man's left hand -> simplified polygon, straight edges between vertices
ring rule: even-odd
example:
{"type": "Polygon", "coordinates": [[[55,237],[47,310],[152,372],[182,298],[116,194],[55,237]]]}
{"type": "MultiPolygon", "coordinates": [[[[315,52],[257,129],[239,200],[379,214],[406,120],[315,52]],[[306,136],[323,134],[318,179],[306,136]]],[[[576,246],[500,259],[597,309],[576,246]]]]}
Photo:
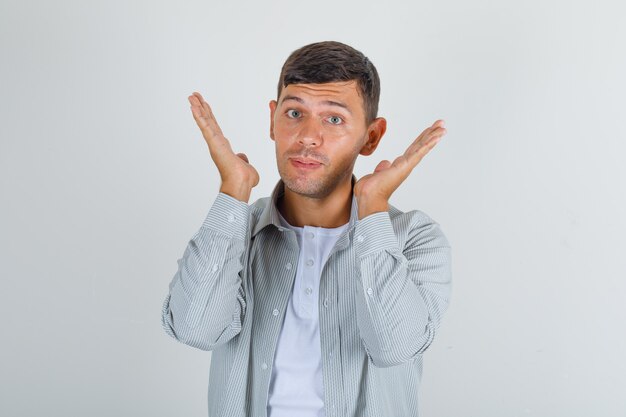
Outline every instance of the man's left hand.
{"type": "Polygon", "coordinates": [[[447,131],[444,127],[444,121],[440,119],[434,122],[432,126],[424,130],[407,149],[403,155],[399,156],[392,162],[384,160],[377,165],[373,173],[363,176],[355,185],[353,190],[357,200],[359,215],[359,220],[373,213],[388,210],[388,202],[391,195],[409,175],[415,167],[422,159],[438,142],[447,131]]]}

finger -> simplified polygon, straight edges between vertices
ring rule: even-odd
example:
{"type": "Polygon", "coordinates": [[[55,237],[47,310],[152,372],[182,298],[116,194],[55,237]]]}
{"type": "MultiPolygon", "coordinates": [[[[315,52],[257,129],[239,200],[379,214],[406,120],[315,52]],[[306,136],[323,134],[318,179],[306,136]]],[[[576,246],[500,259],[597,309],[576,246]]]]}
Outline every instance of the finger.
{"type": "MultiPolygon", "coordinates": [[[[226,161],[234,155],[230,142],[226,138],[214,117],[210,107],[199,92],[194,92],[188,98],[191,105],[192,112],[197,123],[208,146],[211,156],[220,170],[226,161]]],[[[243,157],[239,157],[247,162],[247,158],[244,154],[243,157]]]]}
{"type": "Polygon", "coordinates": [[[420,134],[418,138],[424,139],[426,138],[435,131],[439,128],[444,128],[446,122],[442,119],[437,119],[431,126],[427,128],[420,134]]]}
{"type": "MultiPolygon", "coordinates": [[[[190,108],[193,116],[197,123],[202,118],[206,119],[202,107],[195,97],[191,96],[188,99],[190,104],[190,108]]],[[[204,121],[203,124],[205,123],[204,121]]]]}
{"type": "Polygon", "coordinates": [[[421,143],[414,153],[419,153],[421,152],[426,153],[435,146],[438,141],[448,132],[443,128],[439,128],[434,131],[428,136],[426,140],[421,143]]]}
{"type": "Polygon", "coordinates": [[[194,92],[194,96],[196,97],[198,101],[201,105],[203,109],[210,118],[215,119],[212,110],[208,104],[199,92],[194,92]]]}
{"type": "Polygon", "coordinates": [[[203,132],[211,136],[224,136],[222,131],[214,116],[210,107],[198,92],[195,92],[188,98],[192,106],[191,109],[196,122],[203,132]]]}
{"type": "Polygon", "coordinates": [[[418,164],[425,155],[432,150],[436,144],[440,141],[443,136],[444,133],[440,133],[432,136],[429,141],[424,143],[415,151],[412,154],[406,155],[410,165],[414,166],[418,164]]]}
{"type": "Polygon", "coordinates": [[[188,100],[192,108],[197,108],[199,116],[203,116],[204,111],[200,102],[198,98],[194,95],[190,95],[189,97],[188,95],[188,100]]]}
{"type": "Polygon", "coordinates": [[[444,134],[440,134],[434,135],[431,140],[422,144],[411,153],[410,154],[408,150],[403,157],[406,161],[407,169],[412,170],[423,158],[440,140],[443,135],[444,134]]]}
{"type": "Polygon", "coordinates": [[[204,101],[204,100],[201,94],[197,92],[193,92],[192,95],[189,96],[190,101],[199,106],[202,107],[202,101],[204,101]]]}
{"type": "Polygon", "coordinates": [[[441,137],[447,133],[446,129],[442,127],[436,127],[427,129],[408,147],[405,153],[405,156],[409,157],[420,150],[421,147],[427,146],[434,140],[441,137]]]}
{"type": "Polygon", "coordinates": [[[392,165],[407,171],[410,172],[433,147],[438,143],[442,136],[446,134],[447,130],[443,127],[444,121],[440,119],[433,123],[433,125],[422,132],[406,150],[404,154],[396,159],[392,165]]]}
{"type": "Polygon", "coordinates": [[[241,153],[237,153],[237,156],[243,160],[247,163],[249,163],[249,160],[247,156],[245,155],[247,154],[241,153]]]}
{"type": "Polygon", "coordinates": [[[194,92],[190,97],[196,105],[200,107],[203,113],[203,115],[212,119],[215,120],[212,110],[208,104],[204,99],[200,93],[196,92],[194,92]]]}
{"type": "Polygon", "coordinates": [[[378,172],[389,168],[392,165],[390,161],[386,160],[382,160],[384,161],[379,162],[379,164],[375,167],[374,172],[378,172]]]}
{"type": "Polygon", "coordinates": [[[198,98],[194,95],[187,97],[191,107],[192,113],[197,122],[201,127],[208,124],[209,120],[209,115],[198,98]]]}
{"type": "Polygon", "coordinates": [[[414,142],[414,143],[418,143],[426,141],[428,141],[429,136],[431,135],[439,129],[445,129],[444,127],[445,123],[443,119],[437,119],[431,126],[427,128],[418,136],[414,142]]]}

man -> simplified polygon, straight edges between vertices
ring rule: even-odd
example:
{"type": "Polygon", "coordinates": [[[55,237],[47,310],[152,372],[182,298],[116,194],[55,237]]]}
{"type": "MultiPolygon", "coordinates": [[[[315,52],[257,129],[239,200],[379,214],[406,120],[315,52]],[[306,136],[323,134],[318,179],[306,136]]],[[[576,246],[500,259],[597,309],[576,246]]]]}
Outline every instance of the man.
{"type": "Polygon", "coordinates": [[[179,341],[196,348],[213,351],[209,379],[209,416],[331,417],[364,416],[406,417],[418,415],[417,393],[422,370],[422,354],[431,343],[448,303],[451,279],[450,246],[439,225],[419,209],[404,213],[388,203],[391,195],[446,132],[441,119],[422,132],[395,161],[381,161],[373,172],[357,180],[352,173],[357,156],[373,154],[386,130],[386,119],[377,116],[379,81],[375,66],[360,52],[340,42],[312,43],[293,52],[284,64],[279,78],[277,99],[270,102],[270,136],[275,145],[278,170],[281,178],[271,195],[248,205],[251,189],[259,183],[259,175],[245,154],[234,152],[200,93],[189,96],[192,112],[221,176],[220,191],[198,232],[191,239],[179,263],[162,310],[164,331],[179,341]]]}

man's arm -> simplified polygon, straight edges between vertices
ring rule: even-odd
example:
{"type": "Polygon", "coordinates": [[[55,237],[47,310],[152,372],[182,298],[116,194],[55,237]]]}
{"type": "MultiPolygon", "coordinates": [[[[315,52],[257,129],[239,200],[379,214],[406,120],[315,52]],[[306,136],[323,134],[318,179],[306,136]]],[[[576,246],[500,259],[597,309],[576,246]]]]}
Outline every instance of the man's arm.
{"type": "Polygon", "coordinates": [[[382,160],[371,173],[364,176],[356,183],[353,191],[357,200],[359,221],[355,228],[355,246],[359,262],[360,278],[363,289],[357,296],[357,321],[365,349],[375,365],[381,367],[393,366],[410,360],[420,354],[430,345],[448,302],[451,281],[450,246],[439,225],[422,212],[414,211],[408,225],[409,233],[405,248],[400,248],[389,215],[389,198],[422,159],[440,140],[447,133],[441,118],[420,134],[401,156],[392,161],[382,160]]]}
{"type": "Polygon", "coordinates": [[[360,220],[355,227],[354,238],[359,267],[358,276],[363,289],[357,294],[357,321],[364,346],[375,366],[388,367],[409,361],[425,351],[432,342],[442,316],[448,304],[451,288],[451,251],[449,243],[438,224],[423,212],[415,211],[406,217],[409,229],[406,245],[401,251],[388,212],[374,213],[360,220]]]}
{"type": "Polygon", "coordinates": [[[259,176],[255,168],[250,164],[246,155],[242,153],[235,154],[217,122],[209,105],[197,91],[188,97],[192,114],[208,146],[211,157],[219,172],[221,180],[220,192],[216,198],[199,231],[191,238],[183,255],[178,261],[178,269],[169,287],[169,292],[162,307],[162,325],[169,335],[186,344],[205,350],[210,350],[228,341],[240,332],[246,307],[245,293],[243,288],[241,271],[245,268],[242,256],[248,244],[249,210],[248,201],[252,188],[258,184],[259,176]]]}
{"type": "Polygon", "coordinates": [[[249,205],[223,193],[219,193],[201,227],[190,240],[182,257],[178,261],[178,269],[169,286],[169,292],[163,305],[162,314],[162,324],[166,333],[183,343],[204,350],[211,350],[221,344],[225,343],[240,332],[246,308],[246,302],[242,282],[243,254],[246,249],[246,236],[248,227],[249,205]]]}

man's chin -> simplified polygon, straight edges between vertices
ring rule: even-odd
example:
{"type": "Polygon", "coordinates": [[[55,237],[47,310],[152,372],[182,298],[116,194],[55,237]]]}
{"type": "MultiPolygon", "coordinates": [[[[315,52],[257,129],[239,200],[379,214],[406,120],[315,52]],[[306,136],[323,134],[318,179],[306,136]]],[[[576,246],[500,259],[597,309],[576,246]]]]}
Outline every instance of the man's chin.
{"type": "Polygon", "coordinates": [[[307,178],[303,178],[281,177],[287,189],[296,194],[312,198],[319,198],[326,197],[329,193],[329,192],[325,184],[321,181],[307,178]]]}

